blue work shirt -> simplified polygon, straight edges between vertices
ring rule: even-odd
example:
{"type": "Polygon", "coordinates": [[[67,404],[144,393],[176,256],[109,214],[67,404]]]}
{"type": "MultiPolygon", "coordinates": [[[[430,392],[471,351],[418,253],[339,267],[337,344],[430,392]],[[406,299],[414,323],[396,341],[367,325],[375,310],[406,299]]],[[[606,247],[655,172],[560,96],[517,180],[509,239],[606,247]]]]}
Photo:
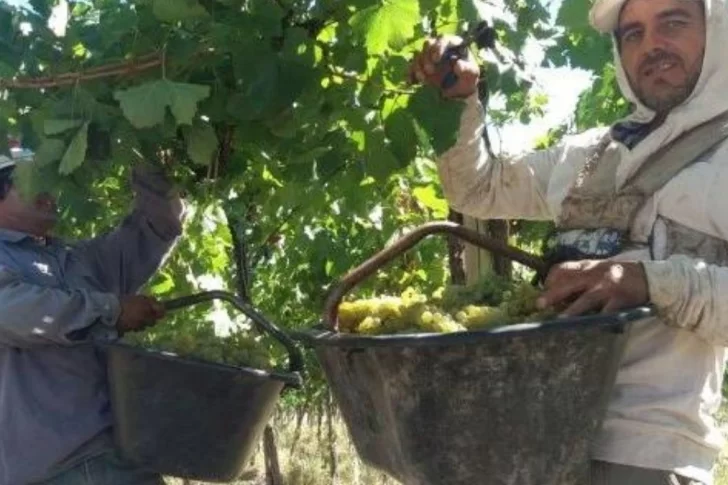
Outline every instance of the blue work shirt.
{"type": "Polygon", "coordinates": [[[104,355],[90,342],[117,337],[115,326],[120,313],[119,297],[137,292],[162,264],[181,232],[184,206],[165,178],[157,171],[136,169],[132,181],[135,197],[134,209],[118,228],[97,238],[70,244],[54,239],[39,239],[26,234],[0,229],[0,485],[23,485],[45,479],[88,458],[104,452],[113,446],[111,438],[111,417],[104,355]]]}

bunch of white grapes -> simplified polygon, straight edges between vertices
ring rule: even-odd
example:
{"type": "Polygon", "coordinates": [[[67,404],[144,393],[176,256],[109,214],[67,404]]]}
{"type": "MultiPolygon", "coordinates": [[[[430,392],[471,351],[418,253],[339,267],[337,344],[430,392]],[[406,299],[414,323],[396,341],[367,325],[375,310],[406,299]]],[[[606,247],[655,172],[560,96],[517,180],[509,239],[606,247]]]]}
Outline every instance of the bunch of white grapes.
{"type": "Polygon", "coordinates": [[[202,324],[195,326],[184,326],[158,325],[147,329],[141,332],[129,333],[124,336],[124,341],[132,345],[162,352],[174,354],[181,357],[189,357],[210,362],[225,364],[240,367],[248,367],[258,369],[268,369],[272,367],[272,362],[267,348],[260,338],[247,331],[233,331],[228,335],[222,336],[216,334],[212,324],[202,324]]]}
{"type": "Polygon", "coordinates": [[[535,304],[540,292],[537,288],[526,282],[512,282],[493,278],[471,286],[449,286],[434,293],[430,298],[410,288],[398,296],[388,295],[342,302],[338,310],[339,328],[341,332],[374,335],[426,332],[431,333],[445,333],[489,328],[514,323],[547,319],[556,315],[553,311],[540,311],[535,304]]]}

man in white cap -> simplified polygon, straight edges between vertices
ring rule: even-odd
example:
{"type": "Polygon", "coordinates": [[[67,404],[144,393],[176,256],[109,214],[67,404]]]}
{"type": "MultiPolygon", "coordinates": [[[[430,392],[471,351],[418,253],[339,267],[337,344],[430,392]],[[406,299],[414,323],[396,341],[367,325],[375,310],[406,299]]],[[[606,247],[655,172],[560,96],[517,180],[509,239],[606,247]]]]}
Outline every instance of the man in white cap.
{"type": "Polygon", "coordinates": [[[113,339],[125,332],[139,330],[153,324],[164,315],[164,308],[155,299],[135,294],[161,264],[180,234],[183,211],[183,202],[160,173],[149,169],[135,170],[132,185],[136,193],[134,209],[118,228],[97,238],[70,244],[52,237],[51,233],[58,219],[54,197],[42,193],[28,201],[12,183],[17,161],[0,156],[0,485],[24,485],[29,484],[160,485],[164,483],[160,475],[134,467],[116,455],[111,437],[111,424],[104,355],[92,342],[113,339]]]}
{"type": "MultiPolygon", "coordinates": [[[[444,191],[454,209],[480,219],[509,218],[555,220],[558,231],[548,247],[555,264],[545,280],[541,304],[563,306],[565,315],[576,315],[591,311],[607,312],[651,303],[659,315],[631,325],[603,427],[593,445],[592,484],[601,485],[711,484],[713,467],[724,442],[714,417],[720,405],[728,331],[728,100],[728,67],[724,50],[728,45],[728,11],[724,0],[596,0],[589,17],[597,31],[612,34],[616,69],[622,94],[635,106],[632,114],[610,128],[598,128],[567,138],[554,148],[509,158],[489,159],[482,140],[484,115],[476,94],[478,68],[472,60],[459,60],[452,67],[459,81],[442,94],[467,100],[457,144],[440,158],[439,167],[444,191]]],[[[430,41],[412,63],[412,78],[439,87],[444,74],[438,60],[453,38],[430,41]]]]}

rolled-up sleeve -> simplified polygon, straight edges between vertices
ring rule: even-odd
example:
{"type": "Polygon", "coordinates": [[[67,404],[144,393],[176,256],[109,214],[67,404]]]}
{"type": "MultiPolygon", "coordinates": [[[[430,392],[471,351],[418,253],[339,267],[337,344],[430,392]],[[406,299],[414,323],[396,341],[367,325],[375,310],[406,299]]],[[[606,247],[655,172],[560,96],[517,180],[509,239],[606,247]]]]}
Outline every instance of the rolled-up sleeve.
{"type": "Polygon", "coordinates": [[[120,295],[135,293],[163,264],[182,232],[185,210],[185,206],[179,194],[165,176],[161,170],[142,165],[135,167],[132,178],[132,188],[135,194],[133,210],[115,230],[96,238],[78,243],[77,248],[102,283],[105,290],[120,295]]]}
{"type": "Polygon", "coordinates": [[[32,284],[25,281],[12,271],[0,266],[0,341],[0,345],[21,348],[46,344],[71,344],[86,340],[97,335],[101,337],[115,333],[115,326],[120,314],[120,306],[118,298],[110,293],[81,290],[68,290],[32,284]]]}

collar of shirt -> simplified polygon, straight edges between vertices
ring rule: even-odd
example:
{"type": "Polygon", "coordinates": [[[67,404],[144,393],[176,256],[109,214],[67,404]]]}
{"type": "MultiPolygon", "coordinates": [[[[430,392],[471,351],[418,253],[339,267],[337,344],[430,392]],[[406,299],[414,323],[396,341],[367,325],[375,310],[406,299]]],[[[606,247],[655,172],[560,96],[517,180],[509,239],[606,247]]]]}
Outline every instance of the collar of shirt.
{"type": "Polygon", "coordinates": [[[29,234],[8,229],[0,228],[0,241],[16,244],[29,239],[40,245],[46,246],[60,242],[50,237],[39,237],[29,234]]]}
{"type": "Polygon", "coordinates": [[[640,123],[632,121],[626,121],[615,124],[611,129],[611,134],[612,138],[628,147],[630,149],[632,149],[650,133],[651,129],[650,125],[646,123],[640,123]]]}

